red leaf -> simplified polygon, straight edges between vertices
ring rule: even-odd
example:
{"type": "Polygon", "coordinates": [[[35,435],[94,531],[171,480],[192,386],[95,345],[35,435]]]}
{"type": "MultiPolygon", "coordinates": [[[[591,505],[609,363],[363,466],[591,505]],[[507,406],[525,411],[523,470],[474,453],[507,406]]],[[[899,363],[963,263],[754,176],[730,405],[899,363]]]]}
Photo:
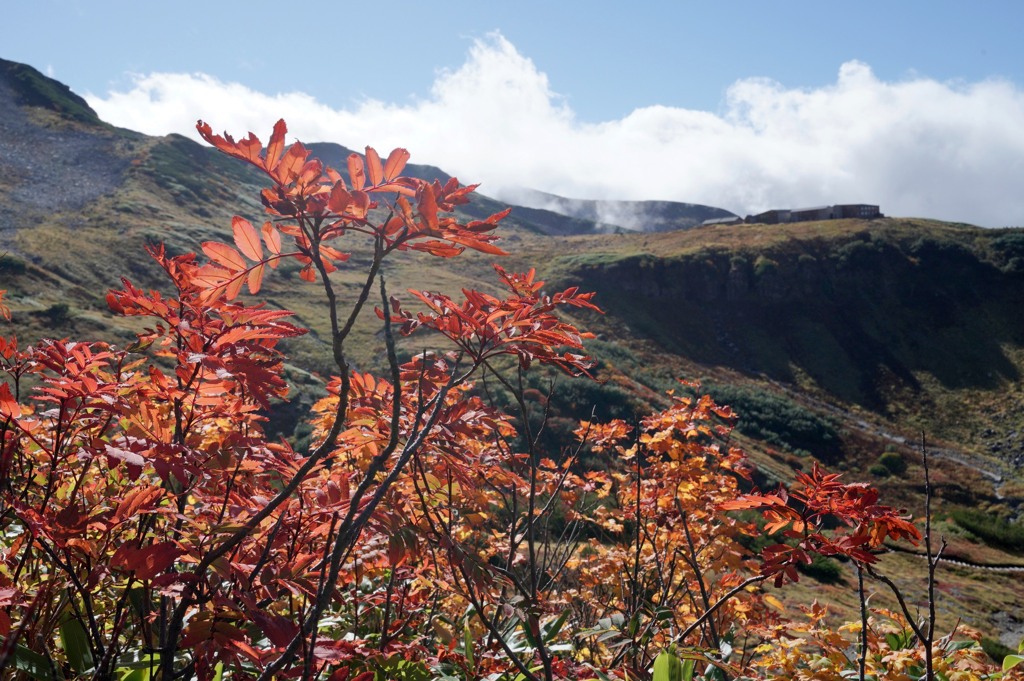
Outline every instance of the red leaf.
{"type": "Polygon", "coordinates": [[[116,551],[111,559],[111,566],[126,572],[134,572],[136,578],[149,581],[173,565],[182,552],[173,542],[163,542],[137,549],[129,544],[122,544],[116,551]]]}
{"type": "Polygon", "coordinates": [[[247,277],[247,283],[250,294],[257,294],[261,287],[261,284],[265,269],[265,263],[261,263],[250,271],[247,277]]]}
{"type": "Polygon", "coordinates": [[[276,228],[269,221],[264,223],[261,229],[264,241],[268,250],[274,254],[280,254],[281,250],[281,239],[280,234],[276,228]]]}
{"type": "Polygon", "coordinates": [[[367,146],[365,149],[366,153],[366,161],[368,166],[369,176],[371,186],[377,186],[384,180],[384,172],[379,155],[372,147],[367,146]]]}
{"type": "Polygon", "coordinates": [[[201,247],[206,255],[219,264],[233,271],[243,270],[247,267],[245,261],[242,257],[235,249],[225,244],[217,242],[204,242],[201,247]]]}
{"type": "Polygon", "coordinates": [[[23,413],[19,404],[14,398],[7,383],[0,383],[0,415],[10,418],[20,418],[23,413]]]}
{"type": "Polygon", "coordinates": [[[396,148],[390,154],[384,165],[383,173],[385,180],[389,182],[400,175],[410,157],[410,153],[405,148],[396,148]]]}
{"type": "Polygon", "coordinates": [[[235,243],[241,253],[251,260],[258,261],[263,258],[262,246],[259,235],[250,222],[239,216],[232,217],[232,227],[235,243]]]}
{"type": "Polygon", "coordinates": [[[338,182],[333,187],[328,200],[328,208],[336,213],[340,214],[345,213],[353,202],[353,197],[347,190],[343,182],[338,182]]]}
{"type": "Polygon", "coordinates": [[[226,285],[225,294],[228,300],[233,300],[238,296],[247,278],[248,277],[237,276],[226,285]]]}
{"type": "Polygon", "coordinates": [[[305,165],[309,153],[301,143],[295,143],[286,151],[278,166],[275,170],[272,175],[280,185],[287,185],[293,183],[305,165]]]}
{"type": "Polygon", "coordinates": [[[131,518],[143,511],[151,509],[164,495],[163,489],[155,486],[146,485],[134,489],[127,494],[117,507],[112,520],[115,524],[131,518]]]}
{"type": "Polygon", "coordinates": [[[202,121],[197,121],[197,130],[202,138],[219,150],[227,154],[263,168],[263,160],[259,157],[263,146],[251,131],[247,138],[236,143],[232,137],[226,134],[222,136],[213,134],[210,126],[202,121]]]}
{"type": "Polygon", "coordinates": [[[274,645],[280,647],[288,646],[298,632],[298,628],[295,623],[281,616],[272,614],[257,610],[251,613],[252,620],[267,636],[274,645]]]}
{"type": "Polygon", "coordinates": [[[0,607],[8,608],[14,605],[21,605],[22,599],[18,597],[18,590],[13,587],[0,588],[0,607]]]}
{"type": "Polygon", "coordinates": [[[284,120],[282,118],[275,124],[273,132],[268,144],[264,161],[267,171],[273,171],[278,163],[284,146],[284,138],[287,128],[284,120]]]}
{"type": "Polygon", "coordinates": [[[507,252],[489,243],[475,239],[460,236],[450,235],[445,236],[449,241],[460,244],[477,251],[493,255],[506,256],[507,252]]]}
{"type": "Polygon", "coordinates": [[[353,153],[348,156],[347,162],[351,183],[354,191],[361,191],[365,185],[365,178],[364,165],[362,160],[358,154],[353,153]]]}
{"type": "Polygon", "coordinates": [[[420,188],[417,194],[417,206],[420,214],[427,224],[430,229],[437,230],[439,225],[438,220],[438,207],[434,195],[432,187],[425,185],[420,188]]]}

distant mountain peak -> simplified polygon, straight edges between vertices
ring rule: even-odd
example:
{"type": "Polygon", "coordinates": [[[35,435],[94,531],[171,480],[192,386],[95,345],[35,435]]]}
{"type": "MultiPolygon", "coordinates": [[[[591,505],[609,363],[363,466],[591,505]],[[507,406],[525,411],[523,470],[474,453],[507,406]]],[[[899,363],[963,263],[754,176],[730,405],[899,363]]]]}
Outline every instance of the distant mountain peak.
{"type": "Polygon", "coordinates": [[[705,205],[672,201],[653,201],[600,200],[568,198],[528,188],[512,188],[499,191],[499,199],[530,208],[549,211],[573,218],[595,222],[602,231],[615,231],[617,227],[622,230],[640,232],[658,232],[697,227],[706,220],[739,217],[727,210],[705,205]]]}
{"type": "Polygon", "coordinates": [[[6,85],[12,91],[15,104],[22,107],[38,107],[52,111],[66,118],[83,123],[96,124],[101,123],[99,116],[82,97],[76,94],[66,85],[45,75],[34,68],[24,64],[0,59],[0,87],[6,85]]]}

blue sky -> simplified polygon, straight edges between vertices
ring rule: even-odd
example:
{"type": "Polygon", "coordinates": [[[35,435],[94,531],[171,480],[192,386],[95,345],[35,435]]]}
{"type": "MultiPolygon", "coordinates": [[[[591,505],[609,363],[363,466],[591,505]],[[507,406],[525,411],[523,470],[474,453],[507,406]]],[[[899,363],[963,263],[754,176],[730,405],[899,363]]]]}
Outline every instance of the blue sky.
{"type": "Polygon", "coordinates": [[[586,198],[667,199],[707,203],[742,213],[769,208],[837,202],[879,202],[886,213],[960,220],[991,226],[1024,224],[1024,114],[1023,2],[650,2],[349,2],[285,3],[225,1],[163,3],[35,0],[7,5],[0,57],[29,63],[83,93],[107,121],[153,134],[187,133],[197,117],[237,134],[252,128],[263,137],[280,115],[301,139],[336,141],[351,147],[406,145],[418,162],[433,163],[500,196],[514,198],[517,185],[586,198]]]}

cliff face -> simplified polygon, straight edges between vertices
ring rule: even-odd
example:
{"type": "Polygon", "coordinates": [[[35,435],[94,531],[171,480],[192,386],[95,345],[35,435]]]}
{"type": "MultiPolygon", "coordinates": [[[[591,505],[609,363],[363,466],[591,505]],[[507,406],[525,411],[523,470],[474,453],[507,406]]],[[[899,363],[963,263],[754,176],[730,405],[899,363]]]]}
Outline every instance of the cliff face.
{"type": "Polygon", "coordinates": [[[1006,348],[1024,346],[1024,318],[1018,305],[1024,300],[1024,277],[1017,252],[1024,243],[1024,233],[972,230],[887,229],[895,224],[882,221],[873,230],[853,229],[825,238],[790,239],[766,249],[710,247],[667,258],[641,254],[574,268],[584,287],[597,289],[607,309],[659,341],[666,349],[708,364],[718,364],[791,382],[803,373],[835,396],[873,408],[883,408],[889,387],[917,389],[921,373],[932,375],[947,387],[990,387],[1021,377],[1006,348]]]}

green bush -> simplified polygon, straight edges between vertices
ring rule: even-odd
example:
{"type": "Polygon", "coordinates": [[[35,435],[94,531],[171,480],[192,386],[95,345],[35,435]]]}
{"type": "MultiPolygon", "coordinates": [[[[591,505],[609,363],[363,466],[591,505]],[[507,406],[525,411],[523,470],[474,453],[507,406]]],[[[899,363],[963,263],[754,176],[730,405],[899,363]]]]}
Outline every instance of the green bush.
{"type": "MultiPolygon", "coordinates": [[[[615,384],[581,380],[569,380],[559,383],[551,397],[552,406],[560,413],[578,418],[590,418],[591,414],[601,421],[619,418],[628,420],[634,418],[638,411],[642,411],[642,405],[625,389],[615,384]]],[[[540,385],[537,388],[544,392],[546,386],[540,385]]]]}
{"type": "Polygon", "coordinates": [[[55,303],[44,310],[35,314],[43,319],[44,323],[50,327],[59,327],[69,322],[72,318],[71,307],[66,303],[55,303]]]}
{"type": "Polygon", "coordinates": [[[1003,271],[1009,273],[1019,273],[1024,272],[1024,234],[1017,232],[1012,232],[995,238],[991,243],[997,264],[1001,265],[1003,271]]]}
{"type": "Polygon", "coordinates": [[[868,472],[874,476],[879,477],[888,477],[891,473],[890,469],[884,465],[880,463],[875,463],[868,468],[868,472]]]}
{"type": "Polygon", "coordinates": [[[836,266],[840,269],[856,267],[860,267],[871,261],[879,252],[878,246],[872,242],[860,240],[854,240],[844,244],[833,251],[832,256],[836,262],[836,266]]]}
{"type": "Polygon", "coordinates": [[[814,555],[810,564],[802,564],[798,565],[798,569],[803,573],[819,582],[829,584],[837,583],[842,580],[842,567],[837,561],[831,558],[819,555],[814,555]]]}
{"type": "Polygon", "coordinates": [[[754,273],[756,277],[761,277],[771,273],[775,273],[778,269],[778,263],[775,261],[763,255],[759,255],[754,264],[754,273]]]}
{"type": "Polygon", "coordinates": [[[749,263],[747,259],[739,255],[735,255],[730,258],[730,269],[733,270],[746,271],[749,267],[749,263]]]}
{"type": "Polygon", "coordinates": [[[906,472],[907,468],[907,463],[899,452],[889,451],[885,451],[879,458],[877,463],[887,469],[891,474],[899,476],[906,472]]]}
{"type": "Polygon", "coordinates": [[[795,403],[784,397],[748,387],[734,386],[723,386],[708,384],[705,389],[718,403],[731,406],[738,416],[736,427],[741,433],[793,452],[803,450],[820,459],[830,459],[838,452],[839,438],[835,422],[795,403]]]}
{"type": "Polygon", "coordinates": [[[595,339],[587,342],[587,350],[597,363],[595,372],[610,365],[616,367],[627,373],[632,373],[634,369],[642,364],[641,359],[630,349],[613,341],[595,339]]]}
{"type": "Polygon", "coordinates": [[[1012,648],[1001,643],[999,640],[983,637],[980,641],[980,645],[983,651],[997,664],[1001,664],[1006,656],[1017,653],[1017,651],[1012,648]]]}
{"type": "Polygon", "coordinates": [[[1016,552],[1024,552],[1024,525],[1018,522],[1011,522],[1004,518],[974,509],[960,508],[952,511],[951,515],[956,523],[986,543],[1016,552]]]}
{"type": "Polygon", "coordinates": [[[11,255],[2,255],[0,258],[0,272],[6,275],[17,276],[25,273],[27,267],[25,262],[11,255]]]}

